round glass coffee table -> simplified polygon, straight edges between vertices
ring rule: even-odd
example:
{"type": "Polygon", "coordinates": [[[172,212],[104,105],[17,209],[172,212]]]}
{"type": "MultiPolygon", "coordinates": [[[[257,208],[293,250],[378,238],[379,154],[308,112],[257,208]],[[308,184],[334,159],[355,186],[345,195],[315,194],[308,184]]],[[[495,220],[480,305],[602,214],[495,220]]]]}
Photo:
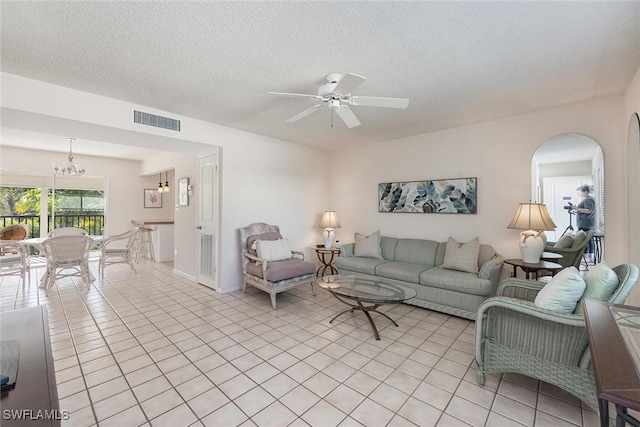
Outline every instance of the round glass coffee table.
{"type": "Polygon", "coordinates": [[[359,278],[354,276],[340,275],[328,275],[317,279],[317,284],[328,291],[341,302],[349,306],[349,308],[339,313],[331,319],[330,324],[338,317],[347,312],[353,312],[357,310],[364,312],[373,330],[376,340],[380,340],[379,333],[369,312],[375,312],[387,318],[397,327],[399,325],[386,314],[377,310],[378,307],[385,304],[398,304],[415,297],[417,294],[416,290],[406,286],[386,283],[375,280],[359,278]]]}

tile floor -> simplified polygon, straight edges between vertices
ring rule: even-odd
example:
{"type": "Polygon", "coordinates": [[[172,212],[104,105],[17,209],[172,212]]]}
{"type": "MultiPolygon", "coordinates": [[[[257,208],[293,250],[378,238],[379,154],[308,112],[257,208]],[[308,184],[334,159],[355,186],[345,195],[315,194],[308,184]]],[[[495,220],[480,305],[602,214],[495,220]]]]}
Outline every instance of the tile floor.
{"type": "MultiPolygon", "coordinates": [[[[108,267],[104,281],[98,278],[89,290],[74,278],[62,279],[46,293],[36,286],[43,269],[34,269],[30,284],[23,288],[13,276],[0,280],[0,312],[38,305],[47,305],[61,410],[70,411],[70,419],[63,426],[275,426],[564,426],[599,426],[597,413],[583,406],[577,399],[549,385],[518,375],[489,376],[486,387],[476,385],[474,362],[474,322],[407,305],[387,306],[387,313],[399,322],[397,328],[381,316],[376,319],[382,339],[376,342],[363,315],[343,315],[332,326],[328,322],[343,306],[322,288],[314,298],[309,287],[278,295],[278,309],[272,311],[268,295],[255,289],[223,295],[174,275],[168,265],[140,262],[137,275],[121,264],[108,267]]],[[[92,263],[93,274],[97,277],[97,265],[92,263]]]]}

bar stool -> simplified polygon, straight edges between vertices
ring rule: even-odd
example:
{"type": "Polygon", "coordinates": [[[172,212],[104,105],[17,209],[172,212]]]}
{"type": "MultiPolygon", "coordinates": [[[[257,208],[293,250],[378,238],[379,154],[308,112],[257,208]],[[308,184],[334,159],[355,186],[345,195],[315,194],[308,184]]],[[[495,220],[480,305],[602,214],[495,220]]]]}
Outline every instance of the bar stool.
{"type": "Polygon", "coordinates": [[[142,256],[155,262],[152,234],[154,230],[152,228],[144,227],[138,227],[138,235],[136,243],[135,254],[135,262],[139,264],[139,258],[142,251],[142,256]]]}

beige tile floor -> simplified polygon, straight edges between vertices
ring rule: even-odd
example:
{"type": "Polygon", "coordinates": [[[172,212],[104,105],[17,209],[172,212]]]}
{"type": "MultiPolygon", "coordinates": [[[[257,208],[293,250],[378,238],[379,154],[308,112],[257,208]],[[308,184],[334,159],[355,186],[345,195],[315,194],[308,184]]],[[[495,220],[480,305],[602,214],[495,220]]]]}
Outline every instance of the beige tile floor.
{"type": "Polygon", "coordinates": [[[36,287],[42,268],[33,270],[31,284],[24,287],[12,276],[0,280],[0,312],[38,305],[47,305],[61,410],[70,411],[70,419],[63,426],[271,426],[576,426],[598,426],[598,416],[575,398],[550,385],[517,375],[489,376],[485,388],[475,384],[474,322],[407,305],[387,306],[386,312],[400,324],[397,328],[381,316],[375,319],[383,339],[376,341],[364,316],[345,314],[331,325],[327,322],[344,306],[321,288],[315,298],[307,287],[278,295],[278,310],[272,310],[268,295],[255,289],[223,295],[174,275],[168,265],[140,262],[137,275],[121,264],[108,267],[104,281],[98,277],[95,262],[91,267],[97,279],[89,289],[74,278],[61,279],[48,293],[36,287]]]}

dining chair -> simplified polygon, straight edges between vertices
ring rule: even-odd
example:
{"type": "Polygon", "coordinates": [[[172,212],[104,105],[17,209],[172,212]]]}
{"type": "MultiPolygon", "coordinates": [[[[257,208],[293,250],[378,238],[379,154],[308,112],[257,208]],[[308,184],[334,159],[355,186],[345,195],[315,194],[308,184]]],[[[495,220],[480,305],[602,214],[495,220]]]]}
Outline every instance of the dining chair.
{"type": "Polygon", "coordinates": [[[30,266],[26,247],[19,244],[14,241],[4,240],[0,242],[0,253],[3,253],[0,257],[0,277],[9,276],[19,276],[23,283],[26,283],[27,274],[30,282],[30,266]]]}
{"type": "Polygon", "coordinates": [[[57,279],[68,277],[81,277],[87,287],[90,285],[91,279],[89,268],[89,255],[91,247],[94,243],[92,238],[88,236],[79,236],[67,235],[48,238],[42,242],[42,246],[47,262],[47,266],[45,274],[42,280],[42,287],[48,288],[52,286],[57,279]]]}
{"type": "MultiPolygon", "coordinates": [[[[23,240],[28,238],[30,229],[28,225],[24,224],[13,224],[0,229],[0,241],[16,241],[23,240]]],[[[15,246],[9,245],[4,248],[0,248],[0,255],[4,255],[9,253],[18,254],[15,250],[15,246]]]]}
{"type": "Polygon", "coordinates": [[[105,266],[120,263],[127,263],[134,273],[137,273],[132,262],[134,251],[134,245],[139,237],[139,231],[137,227],[118,235],[105,238],[102,242],[100,249],[99,269],[102,277],[104,277],[105,266]]]}
{"type": "Polygon", "coordinates": [[[86,230],[74,227],[63,227],[61,228],[57,228],[53,230],[48,233],[48,237],[69,236],[85,236],[89,234],[86,230]]]}

